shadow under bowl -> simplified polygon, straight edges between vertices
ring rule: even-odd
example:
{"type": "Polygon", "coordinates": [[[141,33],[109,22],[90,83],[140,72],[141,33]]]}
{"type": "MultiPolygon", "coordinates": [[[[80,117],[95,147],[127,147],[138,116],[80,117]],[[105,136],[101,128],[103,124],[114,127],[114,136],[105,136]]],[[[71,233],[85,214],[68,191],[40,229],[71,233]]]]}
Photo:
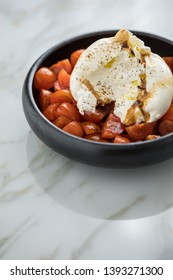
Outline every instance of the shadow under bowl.
{"type": "MultiPolygon", "coordinates": [[[[39,109],[37,92],[33,89],[33,80],[35,73],[40,67],[44,66],[48,67],[58,61],[69,57],[73,51],[87,47],[95,41],[101,38],[114,36],[117,31],[113,31],[111,30],[91,33],[76,37],[56,45],[40,56],[32,66],[28,73],[24,82],[22,97],[23,107],[26,118],[32,130],[45,144],[58,153],[73,160],[83,163],[96,166],[113,168],[132,167],[138,167],[146,165],[158,163],[173,157],[173,133],[154,140],[134,143],[121,144],[105,143],[91,141],[76,137],[65,132],[55,126],[45,118],[39,109]]],[[[144,41],[147,46],[151,47],[152,52],[159,54],[161,56],[173,56],[173,42],[159,36],[143,32],[132,31],[134,34],[144,41]]]]}

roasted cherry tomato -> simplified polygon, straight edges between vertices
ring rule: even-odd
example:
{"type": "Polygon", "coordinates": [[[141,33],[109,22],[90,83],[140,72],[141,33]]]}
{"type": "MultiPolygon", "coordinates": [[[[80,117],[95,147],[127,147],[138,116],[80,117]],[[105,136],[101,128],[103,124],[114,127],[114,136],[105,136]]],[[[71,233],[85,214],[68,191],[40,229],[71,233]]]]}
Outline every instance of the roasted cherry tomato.
{"type": "Polygon", "coordinates": [[[86,135],[85,138],[86,139],[99,142],[103,142],[108,143],[109,141],[108,140],[101,137],[101,133],[94,133],[92,134],[86,135]]]}
{"type": "Polygon", "coordinates": [[[52,94],[52,92],[51,91],[42,89],[41,91],[40,89],[39,96],[39,103],[41,111],[43,112],[46,108],[47,107],[50,105],[50,101],[52,94]]]}
{"type": "Polygon", "coordinates": [[[70,91],[66,90],[61,90],[54,92],[52,95],[50,100],[51,104],[56,103],[71,102],[75,101],[74,100],[74,99],[70,91]]]}
{"type": "Polygon", "coordinates": [[[146,138],[146,140],[154,140],[160,137],[160,135],[148,135],[146,138]]]}
{"type": "Polygon", "coordinates": [[[96,109],[94,113],[92,112],[86,111],[82,116],[84,120],[89,121],[96,123],[98,123],[104,118],[106,114],[105,112],[98,109],[96,109]]]}
{"type": "Polygon", "coordinates": [[[56,77],[57,77],[57,76],[61,69],[63,69],[69,74],[71,74],[72,70],[72,67],[70,62],[69,59],[66,59],[59,61],[51,66],[50,69],[52,70],[56,77]]]}
{"type": "Polygon", "coordinates": [[[85,133],[86,134],[88,135],[93,133],[100,132],[100,127],[96,124],[94,122],[88,121],[84,121],[86,122],[82,122],[81,124],[85,133]]]}
{"type": "Polygon", "coordinates": [[[81,137],[83,137],[83,130],[80,124],[76,121],[73,121],[69,123],[63,128],[64,131],[76,136],[81,137]]]}
{"type": "Polygon", "coordinates": [[[53,121],[57,118],[55,114],[57,107],[58,109],[59,104],[55,103],[57,104],[52,104],[47,107],[46,108],[43,112],[44,115],[48,120],[53,121]]]}
{"type": "Polygon", "coordinates": [[[53,122],[54,124],[55,125],[60,128],[61,128],[61,129],[69,123],[71,122],[71,119],[68,119],[68,118],[64,116],[61,116],[59,117],[53,122]]]}
{"type": "Polygon", "coordinates": [[[80,121],[80,115],[78,109],[72,104],[68,102],[63,102],[57,109],[55,113],[56,117],[64,116],[74,121],[80,121]]]}
{"type": "Polygon", "coordinates": [[[169,120],[163,120],[159,125],[159,131],[161,135],[166,135],[172,132],[173,132],[173,121],[169,120]]]}
{"type": "Polygon", "coordinates": [[[144,140],[148,135],[153,134],[156,124],[157,123],[139,123],[141,124],[137,124],[127,127],[126,128],[127,133],[128,133],[132,139],[137,140],[135,141],[144,140]]]}
{"type": "Polygon", "coordinates": [[[61,69],[58,75],[58,82],[61,89],[69,89],[70,85],[70,75],[65,71],[67,70],[61,69]]]}
{"type": "Polygon", "coordinates": [[[122,143],[120,144],[130,143],[130,140],[127,138],[120,135],[116,135],[113,141],[113,143],[122,143]]]}
{"type": "Polygon", "coordinates": [[[121,134],[124,130],[124,126],[121,122],[119,117],[118,117],[112,113],[110,113],[105,122],[102,129],[102,137],[105,138],[109,139],[116,138],[114,137],[118,134],[121,134]]]}
{"type": "Polygon", "coordinates": [[[73,68],[74,68],[74,67],[80,56],[84,51],[84,49],[80,49],[75,51],[71,54],[70,58],[71,64],[73,68]]]}
{"type": "Polygon", "coordinates": [[[170,68],[172,71],[173,69],[173,57],[163,57],[164,60],[170,68]]]}
{"type": "Polygon", "coordinates": [[[43,67],[39,69],[36,73],[34,77],[34,87],[39,90],[44,89],[49,89],[53,87],[55,81],[55,77],[53,72],[49,69],[47,67],[43,67]]]}

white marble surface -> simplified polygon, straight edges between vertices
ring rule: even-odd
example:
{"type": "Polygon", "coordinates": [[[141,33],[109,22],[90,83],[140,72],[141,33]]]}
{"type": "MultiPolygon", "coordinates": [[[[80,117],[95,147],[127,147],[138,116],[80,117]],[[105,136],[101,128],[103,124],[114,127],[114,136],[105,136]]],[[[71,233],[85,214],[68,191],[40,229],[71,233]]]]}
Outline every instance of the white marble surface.
{"type": "Polygon", "coordinates": [[[129,170],[116,170],[103,169],[82,165],[57,155],[37,139],[26,122],[23,112],[21,102],[22,86],[26,73],[36,58],[50,47],[59,42],[77,35],[92,31],[111,29],[123,27],[134,30],[149,31],[173,40],[172,14],[173,8],[173,0],[84,0],[32,0],[28,1],[18,0],[0,0],[0,33],[1,37],[0,70],[1,107],[0,114],[0,259],[173,259],[173,159],[154,166],[129,170]]]}

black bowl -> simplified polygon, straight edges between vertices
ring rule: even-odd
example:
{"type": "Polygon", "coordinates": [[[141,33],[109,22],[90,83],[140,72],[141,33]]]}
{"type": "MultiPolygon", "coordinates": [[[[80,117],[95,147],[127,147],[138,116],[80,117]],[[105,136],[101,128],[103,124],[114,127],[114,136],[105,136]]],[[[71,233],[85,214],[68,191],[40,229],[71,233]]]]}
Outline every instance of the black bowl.
{"type": "MultiPolygon", "coordinates": [[[[161,137],[157,139],[143,142],[124,144],[103,143],[90,141],[76,137],[65,132],[55,126],[45,118],[38,108],[37,101],[37,95],[33,88],[33,77],[38,68],[42,66],[50,66],[59,60],[67,58],[75,50],[88,47],[92,43],[100,38],[114,36],[117,31],[102,31],[88,34],[71,39],[55,46],[44,53],[38,59],[33,65],[27,75],[23,87],[23,107],[26,118],[33,131],[45,144],[58,153],[66,157],[79,162],[91,165],[106,167],[138,167],[146,165],[153,164],[166,160],[173,157],[173,133],[166,136],[161,137]]],[[[162,56],[173,56],[173,42],[164,38],[154,35],[142,32],[131,31],[144,41],[146,45],[151,47],[152,51],[162,56]]]]}

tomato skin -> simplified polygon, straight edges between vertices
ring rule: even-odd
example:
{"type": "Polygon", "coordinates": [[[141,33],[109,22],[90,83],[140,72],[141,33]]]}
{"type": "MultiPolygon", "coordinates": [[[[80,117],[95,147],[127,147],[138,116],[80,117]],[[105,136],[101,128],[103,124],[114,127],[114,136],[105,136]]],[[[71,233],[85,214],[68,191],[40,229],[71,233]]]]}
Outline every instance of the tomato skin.
{"type": "Polygon", "coordinates": [[[61,116],[57,118],[53,123],[53,124],[62,129],[63,127],[67,125],[67,124],[71,122],[71,120],[64,116],[61,116]]]}
{"type": "Polygon", "coordinates": [[[164,120],[160,122],[159,127],[159,131],[162,136],[165,135],[166,135],[173,132],[173,121],[169,120],[164,120]]]}
{"type": "Polygon", "coordinates": [[[146,140],[154,140],[161,137],[159,136],[161,135],[156,135],[152,134],[154,135],[148,135],[146,138],[146,140]]]}
{"type": "Polygon", "coordinates": [[[55,114],[57,118],[61,116],[64,116],[72,120],[73,121],[78,121],[79,123],[80,119],[80,115],[78,109],[72,104],[68,102],[63,102],[57,109],[55,113],[55,114]]]}
{"type": "Polygon", "coordinates": [[[76,64],[80,56],[84,51],[84,49],[80,49],[75,51],[71,54],[70,58],[71,64],[73,68],[74,68],[74,67],[76,64]]]}
{"type": "Polygon", "coordinates": [[[84,113],[82,116],[83,119],[87,121],[92,121],[90,122],[98,123],[104,118],[106,114],[105,112],[98,109],[96,109],[94,113],[92,112],[87,111],[85,112],[84,113]]]}
{"type": "Polygon", "coordinates": [[[171,104],[171,105],[166,113],[161,119],[164,120],[168,120],[173,121],[173,104],[171,104]]]}
{"type": "Polygon", "coordinates": [[[143,140],[149,135],[153,134],[156,124],[157,123],[139,123],[141,124],[137,124],[127,127],[126,126],[126,130],[130,137],[135,140],[138,141],[143,140]]]}
{"type": "Polygon", "coordinates": [[[86,135],[92,134],[93,133],[100,132],[100,127],[96,124],[94,122],[88,121],[84,121],[86,122],[82,122],[81,124],[86,135]]]}
{"type": "Polygon", "coordinates": [[[71,102],[75,101],[74,100],[74,99],[70,91],[66,90],[67,91],[63,90],[59,90],[59,91],[54,92],[51,97],[50,100],[50,102],[51,104],[56,103],[71,102]]]}
{"type": "Polygon", "coordinates": [[[92,134],[86,135],[85,138],[86,139],[93,141],[100,142],[110,143],[109,142],[107,139],[102,138],[101,133],[94,133],[92,134]]]}
{"type": "Polygon", "coordinates": [[[105,138],[109,139],[116,138],[114,137],[118,134],[121,134],[124,130],[124,126],[121,122],[119,117],[118,117],[112,113],[110,113],[105,122],[102,129],[102,137],[105,138]]]}
{"type": "Polygon", "coordinates": [[[53,121],[57,118],[56,117],[55,113],[59,105],[60,104],[55,103],[57,104],[52,104],[47,107],[46,108],[43,112],[43,114],[48,120],[53,121]]]}
{"type": "Polygon", "coordinates": [[[78,137],[81,137],[82,139],[83,135],[83,130],[80,124],[76,121],[73,121],[69,123],[65,126],[64,125],[63,131],[67,132],[78,137]]]}
{"type": "Polygon", "coordinates": [[[59,61],[51,66],[50,69],[55,74],[56,78],[58,74],[63,68],[68,74],[71,74],[72,71],[72,67],[70,62],[69,59],[66,59],[59,61]]]}
{"type": "Polygon", "coordinates": [[[41,112],[43,112],[46,108],[47,107],[50,105],[50,101],[51,99],[52,93],[51,91],[42,89],[41,91],[40,89],[39,96],[39,104],[41,112]]]}
{"type": "Polygon", "coordinates": [[[116,135],[113,141],[113,143],[119,143],[123,144],[130,143],[130,140],[127,138],[120,135],[116,135]]]}
{"type": "Polygon", "coordinates": [[[54,92],[60,90],[62,90],[60,87],[58,80],[57,79],[54,83],[54,92]]]}
{"type": "Polygon", "coordinates": [[[67,71],[63,69],[61,70],[60,71],[57,78],[58,79],[59,87],[62,89],[69,89],[70,87],[70,75],[66,72],[67,71]]]}
{"type": "Polygon", "coordinates": [[[53,72],[48,68],[47,67],[43,67],[41,68],[35,73],[34,80],[34,86],[37,90],[46,89],[48,90],[49,89],[53,87],[55,81],[55,77],[53,72]]]}
{"type": "Polygon", "coordinates": [[[173,71],[173,57],[162,57],[167,64],[169,66],[172,71],[173,71]]]}

